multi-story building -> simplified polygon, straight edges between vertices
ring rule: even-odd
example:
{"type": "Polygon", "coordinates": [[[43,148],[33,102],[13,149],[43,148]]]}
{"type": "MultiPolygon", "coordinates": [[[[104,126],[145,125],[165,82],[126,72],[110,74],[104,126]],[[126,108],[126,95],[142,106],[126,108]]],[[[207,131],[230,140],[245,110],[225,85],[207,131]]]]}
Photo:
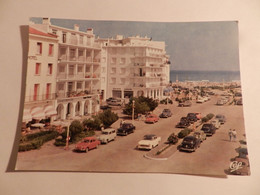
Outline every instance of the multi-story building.
{"type": "Polygon", "coordinates": [[[93,29],[87,29],[87,32],[79,31],[79,26],[75,24],[74,29],[63,28],[51,24],[48,18],[44,18],[42,24],[34,24],[34,27],[57,36],[58,44],[57,72],[56,75],[56,102],[55,107],[57,111],[57,119],[63,119],[72,118],[76,116],[82,116],[88,114],[94,113],[99,111],[100,81],[100,73],[101,69],[100,64],[100,60],[101,50],[100,45],[94,42],[95,36],[93,33],[93,29]]]}
{"type": "Polygon", "coordinates": [[[41,119],[51,117],[56,114],[55,107],[56,80],[56,76],[58,53],[58,41],[57,36],[52,34],[43,32],[29,26],[29,46],[27,67],[26,88],[25,96],[24,113],[23,121],[28,121],[32,119],[41,119]]]}
{"type": "MultiPolygon", "coordinates": [[[[144,96],[156,99],[161,99],[163,96],[163,89],[169,82],[169,57],[166,53],[165,48],[165,42],[153,41],[150,38],[137,36],[133,37],[124,38],[118,35],[115,39],[97,39],[97,42],[102,43],[102,50],[104,53],[102,56],[102,61],[107,65],[107,75],[104,74],[103,78],[107,77],[107,83],[104,87],[106,89],[106,97],[111,97],[124,98],[134,96],[144,96]]],[[[103,73],[101,75],[102,78],[103,73]]]]}

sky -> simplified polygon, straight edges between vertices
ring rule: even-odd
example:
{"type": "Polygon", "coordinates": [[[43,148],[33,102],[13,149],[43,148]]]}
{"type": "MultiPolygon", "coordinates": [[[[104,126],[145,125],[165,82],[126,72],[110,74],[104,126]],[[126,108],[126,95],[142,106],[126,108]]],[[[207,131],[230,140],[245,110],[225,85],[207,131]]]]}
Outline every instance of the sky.
{"type": "MultiPolygon", "coordinates": [[[[139,35],[140,36],[146,36],[151,37],[153,41],[164,41],[166,44],[166,53],[170,56],[171,66],[171,70],[224,71],[239,71],[238,25],[237,21],[225,21],[203,22],[145,22],[123,21],[106,21],[84,20],[60,19],[51,19],[51,24],[67,28],[73,28],[75,24],[79,24],[80,30],[86,32],[86,28],[93,28],[95,35],[101,38],[111,38],[117,35],[122,35],[126,37],[139,35]]],[[[31,21],[37,23],[41,23],[41,19],[37,18],[31,18],[31,21]]]]}

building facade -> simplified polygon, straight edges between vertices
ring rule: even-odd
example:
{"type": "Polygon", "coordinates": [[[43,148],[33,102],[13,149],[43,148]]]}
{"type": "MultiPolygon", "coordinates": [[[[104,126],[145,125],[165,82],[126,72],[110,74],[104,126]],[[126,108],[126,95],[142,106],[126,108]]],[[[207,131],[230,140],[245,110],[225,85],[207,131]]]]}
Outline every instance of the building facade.
{"type": "Polygon", "coordinates": [[[29,27],[29,46],[27,66],[26,87],[25,95],[24,114],[23,121],[29,121],[33,119],[40,119],[52,117],[56,115],[55,106],[56,79],[56,74],[58,54],[58,40],[56,35],[45,33],[31,27],[29,27]]]}
{"type": "Polygon", "coordinates": [[[93,29],[87,29],[87,32],[79,31],[79,26],[75,24],[74,29],[63,28],[51,24],[49,18],[44,18],[42,24],[34,24],[33,27],[50,34],[56,37],[57,41],[57,53],[55,75],[55,100],[54,107],[57,112],[56,119],[66,119],[73,118],[77,116],[82,116],[95,113],[99,111],[100,97],[100,73],[101,69],[100,64],[101,48],[99,44],[95,43],[95,36],[93,33],[93,29]]]}
{"type": "MultiPolygon", "coordinates": [[[[137,36],[135,37],[122,38],[124,37],[119,35],[114,39],[97,39],[97,42],[101,43],[103,54],[102,61],[104,61],[107,67],[107,71],[105,76],[107,80],[106,87],[106,97],[127,98],[134,96],[144,96],[156,99],[162,99],[163,95],[163,90],[169,82],[169,56],[166,55],[165,46],[165,42],[153,41],[150,38],[137,36]]],[[[103,73],[101,75],[102,78],[103,73]]]]}

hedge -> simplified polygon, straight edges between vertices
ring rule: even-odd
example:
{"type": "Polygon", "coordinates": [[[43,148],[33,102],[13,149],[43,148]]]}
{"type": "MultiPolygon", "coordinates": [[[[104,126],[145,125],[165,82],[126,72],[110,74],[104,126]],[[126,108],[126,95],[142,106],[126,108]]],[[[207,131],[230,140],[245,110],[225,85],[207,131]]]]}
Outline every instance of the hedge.
{"type": "Polygon", "coordinates": [[[37,149],[41,147],[44,143],[53,139],[58,136],[58,132],[54,131],[44,131],[46,132],[41,132],[29,135],[25,136],[24,142],[21,142],[19,145],[19,151],[28,151],[33,149],[37,149]]]}
{"type": "Polygon", "coordinates": [[[188,135],[189,135],[189,134],[192,130],[188,128],[186,128],[182,130],[178,133],[178,138],[183,138],[188,135]]]}

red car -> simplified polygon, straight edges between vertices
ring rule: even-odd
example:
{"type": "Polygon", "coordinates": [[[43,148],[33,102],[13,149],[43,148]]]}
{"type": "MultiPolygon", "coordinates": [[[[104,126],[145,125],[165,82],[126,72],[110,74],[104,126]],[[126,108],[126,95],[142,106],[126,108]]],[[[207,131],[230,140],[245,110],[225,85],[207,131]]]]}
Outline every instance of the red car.
{"type": "Polygon", "coordinates": [[[151,114],[147,116],[145,122],[148,123],[153,123],[158,122],[159,118],[158,116],[154,114],[151,114]]]}
{"type": "Polygon", "coordinates": [[[83,151],[87,152],[92,149],[97,148],[98,148],[98,146],[102,143],[98,140],[96,139],[98,138],[92,137],[87,137],[83,139],[80,143],[76,144],[75,149],[75,151],[83,151]]]}

